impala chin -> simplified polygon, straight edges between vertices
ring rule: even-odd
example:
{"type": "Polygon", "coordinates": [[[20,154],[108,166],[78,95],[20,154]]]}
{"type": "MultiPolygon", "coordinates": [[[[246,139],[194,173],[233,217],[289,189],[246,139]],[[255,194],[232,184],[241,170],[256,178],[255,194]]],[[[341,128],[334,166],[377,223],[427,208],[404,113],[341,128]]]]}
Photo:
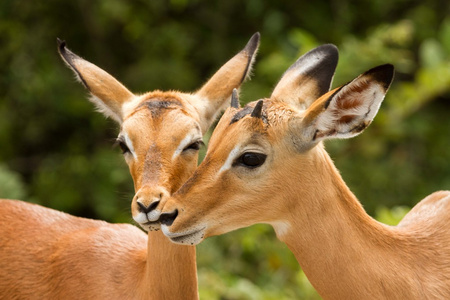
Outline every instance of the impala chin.
{"type": "Polygon", "coordinates": [[[189,230],[181,232],[170,232],[170,226],[163,224],[161,224],[161,228],[165,236],[166,236],[174,243],[186,245],[196,245],[203,241],[205,237],[206,226],[202,225],[197,226],[189,230]]]}
{"type": "Polygon", "coordinates": [[[156,215],[156,211],[152,211],[151,213],[145,214],[141,212],[136,215],[133,215],[133,220],[139,224],[145,231],[157,231],[161,229],[161,227],[160,223],[156,220],[159,218],[160,212],[157,213],[157,217],[155,219],[155,216],[150,216],[150,214],[155,213],[156,215]]]}
{"type": "Polygon", "coordinates": [[[159,231],[161,228],[161,226],[159,222],[149,222],[145,223],[142,224],[140,223],[138,224],[146,231],[159,231]]]}

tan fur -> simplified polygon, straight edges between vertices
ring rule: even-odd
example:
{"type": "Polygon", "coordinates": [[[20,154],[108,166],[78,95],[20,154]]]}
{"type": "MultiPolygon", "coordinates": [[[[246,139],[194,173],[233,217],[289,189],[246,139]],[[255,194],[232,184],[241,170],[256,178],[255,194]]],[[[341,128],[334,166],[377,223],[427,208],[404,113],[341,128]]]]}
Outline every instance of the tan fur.
{"type": "MultiPolygon", "coordinates": [[[[79,218],[39,206],[18,201],[0,200],[0,299],[198,299],[195,247],[184,247],[170,243],[161,232],[149,232],[148,236],[134,226],[110,224],[105,222],[79,218]]],[[[133,217],[138,211],[136,203],[137,199],[145,205],[151,204],[155,197],[168,197],[193,173],[197,165],[197,151],[191,150],[174,155],[177,148],[190,131],[200,138],[213,121],[213,117],[230,97],[233,88],[238,88],[250,69],[259,40],[257,33],[245,48],[225,65],[207,82],[200,95],[171,91],[167,92],[155,91],[140,95],[134,95],[108,73],[79,57],[66,48],[64,42],[59,41],[59,50],[62,57],[92,94],[92,100],[104,114],[113,118],[121,125],[121,136],[133,151],[125,154],[135,186],[136,195],[132,203],[133,217]],[[214,90],[213,95],[207,93],[214,90]]],[[[146,230],[151,228],[141,224],[146,230]]]]}
{"type": "MultiPolygon", "coordinates": [[[[324,299],[450,299],[450,191],[435,192],[417,204],[398,226],[391,227],[380,223],[370,217],[346,185],[321,143],[312,141],[312,133],[325,122],[330,126],[342,126],[339,120],[346,115],[346,107],[339,109],[334,101],[340,101],[341,97],[359,97],[360,101],[352,101],[363,124],[371,120],[368,116],[377,113],[370,110],[382,101],[384,94],[371,92],[380,88],[385,93],[393,74],[392,66],[383,66],[371,70],[360,78],[370,80],[362,89],[354,88],[360,81],[355,81],[339,92],[333,91],[317,100],[308,110],[295,113],[290,103],[283,103],[281,99],[264,101],[267,124],[261,119],[248,115],[236,122],[230,122],[237,111],[231,107],[221,119],[211,138],[207,155],[194,174],[175,194],[164,203],[163,214],[178,210],[178,215],[170,226],[163,225],[163,232],[175,242],[181,243],[186,233],[201,232],[189,237],[191,242],[198,243],[207,237],[221,234],[257,223],[267,223],[273,226],[279,239],[291,249],[310,281],[324,299]],[[257,168],[246,168],[239,164],[239,159],[229,170],[218,172],[233,149],[242,149],[240,153],[256,152],[267,154],[266,162],[257,168]],[[322,120],[328,114],[334,120],[322,120]],[[328,109],[336,110],[336,114],[329,114],[328,109]],[[304,148],[299,142],[310,144],[304,148]],[[305,133],[301,139],[296,136],[305,133]]],[[[345,132],[345,138],[358,134],[350,130],[345,132]]],[[[331,133],[322,137],[333,138],[331,133]]]]}
{"type": "Polygon", "coordinates": [[[0,299],[170,299],[195,298],[197,294],[196,277],[188,278],[176,278],[182,274],[196,274],[194,247],[180,249],[164,242],[164,238],[160,233],[149,235],[150,241],[144,233],[134,226],[127,224],[110,224],[106,222],[81,218],[25,202],[9,200],[0,200],[0,258],[0,299]],[[165,246],[164,255],[155,256],[158,252],[153,254],[152,260],[148,260],[147,245],[149,249],[165,246]],[[151,282],[159,283],[150,287],[151,282]],[[180,260],[186,263],[179,264],[180,260]]]}

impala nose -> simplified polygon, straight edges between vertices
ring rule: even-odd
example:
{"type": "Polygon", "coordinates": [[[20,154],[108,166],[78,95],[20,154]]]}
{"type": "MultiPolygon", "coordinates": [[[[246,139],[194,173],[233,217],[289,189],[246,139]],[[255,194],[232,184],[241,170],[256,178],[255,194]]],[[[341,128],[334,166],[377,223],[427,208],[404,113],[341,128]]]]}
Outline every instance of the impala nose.
{"type": "Polygon", "coordinates": [[[178,215],[178,211],[176,208],[173,212],[167,213],[162,213],[160,216],[159,220],[161,224],[168,226],[172,225],[174,221],[178,215]]]}
{"type": "Polygon", "coordinates": [[[168,193],[165,189],[161,188],[151,188],[147,187],[145,188],[141,188],[135,195],[132,207],[133,212],[133,217],[138,223],[142,223],[151,222],[158,220],[160,212],[157,208],[159,204],[164,198],[168,197],[168,193]]]}
{"type": "Polygon", "coordinates": [[[152,202],[149,206],[147,206],[144,204],[138,199],[137,202],[138,207],[138,211],[143,213],[146,214],[150,212],[157,207],[160,201],[160,200],[152,202]]]}

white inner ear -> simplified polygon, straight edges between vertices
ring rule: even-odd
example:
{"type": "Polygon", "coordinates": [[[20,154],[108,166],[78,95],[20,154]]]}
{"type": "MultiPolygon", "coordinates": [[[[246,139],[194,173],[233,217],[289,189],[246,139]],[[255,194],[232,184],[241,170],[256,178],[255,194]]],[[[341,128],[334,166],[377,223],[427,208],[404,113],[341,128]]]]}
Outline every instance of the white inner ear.
{"type": "Polygon", "coordinates": [[[107,106],[105,105],[103,101],[102,101],[97,97],[95,95],[91,94],[89,98],[90,102],[92,102],[95,106],[97,111],[101,113],[107,117],[109,117],[111,118],[120,124],[122,123],[122,119],[120,115],[116,113],[107,106]]]}
{"type": "Polygon", "coordinates": [[[308,108],[313,101],[317,99],[317,97],[307,97],[310,95],[315,95],[314,90],[316,81],[312,78],[302,78],[306,73],[315,67],[320,59],[320,56],[314,56],[303,60],[301,65],[299,65],[295,68],[291,68],[284,74],[272,93],[272,96],[277,97],[283,100],[283,102],[292,104],[295,108],[296,105],[299,109],[304,110],[308,108]],[[299,77],[303,79],[301,85],[298,84],[299,77]],[[303,101],[299,101],[299,96],[302,95],[303,101]]]}
{"type": "Polygon", "coordinates": [[[376,114],[385,95],[384,89],[379,84],[370,82],[362,78],[359,80],[355,81],[344,87],[332,98],[326,110],[318,116],[316,123],[317,139],[328,137],[345,138],[349,138],[358,134],[372,121],[376,114]]]}
{"type": "Polygon", "coordinates": [[[215,103],[211,99],[205,98],[200,98],[194,102],[192,102],[196,104],[194,106],[198,113],[200,118],[199,119],[200,125],[203,133],[207,133],[206,132],[214,121],[217,119],[218,115],[226,109],[230,105],[231,97],[231,93],[230,96],[224,100],[221,104],[215,103]]]}

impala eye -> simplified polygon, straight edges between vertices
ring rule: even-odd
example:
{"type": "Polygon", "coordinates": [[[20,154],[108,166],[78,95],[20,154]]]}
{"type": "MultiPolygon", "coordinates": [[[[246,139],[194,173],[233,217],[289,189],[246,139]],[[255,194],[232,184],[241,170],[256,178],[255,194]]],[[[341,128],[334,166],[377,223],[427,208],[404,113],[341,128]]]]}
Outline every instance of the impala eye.
{"type": "Polygon", "coordinates": [[[199,141],[196,141],[192,143],[183,149],[183,151],[194,150],[199,150],[202,145],[204,145],[203,141],[201,140],[197,140],[199,141]]]}
{"type": "Polygon", "coordinates": [[[256,168],[260,166],[265,162],[267,155],[261,153],[251,152],[247,152],[243,154],[237,159],[236,164],[249,168],[256,168]]]}
{"type": "Polygon", "coordinates": [[[128,153],[131,152],[126,143],[120,138],[118,138],[115,143],[115,147],[117,144],[120,148],[122,152],[122,154],[128,153]]]}
{"type": "Polygon", "coordinates": [[[129,148],[128,147],[125,143],[121,141],[120,143],[119,141],[119,147],[120,147],[122,151],[122,155],[123,154],[130,152],[129,148]]]}

